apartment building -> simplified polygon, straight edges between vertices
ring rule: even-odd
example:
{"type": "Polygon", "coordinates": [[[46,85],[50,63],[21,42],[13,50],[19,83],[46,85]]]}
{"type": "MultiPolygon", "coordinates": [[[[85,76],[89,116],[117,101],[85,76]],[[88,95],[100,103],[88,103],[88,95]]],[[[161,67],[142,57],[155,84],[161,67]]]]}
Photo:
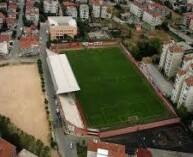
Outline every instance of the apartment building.
{"type": "Polygon", "coordinates": [[[9,30],[13,30],[14,28],[14,27],[16,20],[15,18],[11,18],[7,17],[6,19],[7,27],[9,30]]]}
{"type": "Polygon", "coordinates": [[[160,57],[159,68],[162,69],[164,68],[165,63],[168,50],[168,48],[174,44],[176,42],[172,41],[170,41],[168,42],[164,44],[163,44],[162,48],[162,52],[160,57]]]}
{"type": "Polygon", "coordinates": [[[8,14],[11,13],[16,13],[17,7],[17,5],[13,4],[9,4],[8,9],[8,14]]]}
{"type": "Polygon", "coordinates": [[[148,8],[146,7],[148,6],[144,5],[141,3],[137,1],[133,1],[130,6],[130,12],[136,16],[140,18],[143,16],[144,9],[148,8]]]}
{"type": "Polygon", "coordinates": [[[27,20],[31,21],[35,24],[37,25],[39,21],[39,9],[34,7],[33,8],[29,7],[28,8],[26,7],[27,8],[25,14],[27,20]]]}
{"type": "Polygon", "coordinates": [[[125,152],[125,147],[124,145],[116,144],[112,143],[104,142],[94,139],[95,140],[89,140],[88,143],[87,153],[87,157],[125,157],[127,156],[125,152]]]}
{"type": "Polygon", "coordinates": [[[187,9],[186,7],[187,12],[192,12],[193,10],[193,4],[189,3],[186,4],[187,9]]]}
{"type": "MultiPolygon", "coordinates": [[[[190,92],[189,94],[191,94],[191,90],[189,91],[189,87],[187,90],[187,82],[186,84],[187,79],[193,76],[193,55],[191,54],[186,54],[183,58],[182,64],[181,65],[181,69],[179,69],[176,75],[174,86],[172,93],[172,95],[171,99],[173,103],[178,103],[178,109],[182,104],[186,105],[186,107],[190,105],[189,100],[190,102],[189,97],[191,96],[187,97],[185,97],[189,95],[185,93],[187,93],[190,92]],[[187,102],[186,100],[187,98],[187,102]]],[[[190,88],[191,89],[191,86],[190,88]]],[[[193,98],[193,95],[192,96],[193,98]]]]}
{"type": "Polygon", "coordinates": [[[0,152],[0,156],[3,157],[16,157],[17,156],[16,151],[16,147],[7,141],[0,137],[0,149],[1,147],[0,152]]]}
{"type": "Polygon", "coordinates": [[[67,6],[66,9],[66,13],[67,15],[73,17],[71,18],[77,19],[78,14],[77,9],[75,6],[67,6]]]}
{"type": "Polygon", "coordinates": [[[186,71],[187,70],[182,69],[178,70],[178,71],[176,75],[174,86],[173,90],[172,91],[172,95],[171,99],[173,103],[177,103],[179,100],[180,95],[181,91],[184,81],[188,76],[188,75],[186,71]]]}
{"type": "Polygon", "coordinates": [[[76,3],[85,4],[89,1],[87,0],[76,0],[76,3]]]}
{"type": "Polygon", "coordinates": [[[162,15],[157,13],[153,11],[148,9],[144,9],[144,11],[143,15],[142,20],[147,23],[151,26],[154,27],[162,24],[163,20],[163,16],[162,15]]]}
{"type": "Polygon", "coordinates": [[[11,11],[8,15],[9,18],[13,18],[16,19],[16,13],[12,12],[11,11]]]}
{"type": "Polygon", "coordinates": [[[101,0],[90,0],[89,3],[91,5],[92,9],[92,16],[95,18],[102,18],[106,19],[107,18],[111,18],[112,14],[111,11],[111,7],[109,3],[107,2],[105,2],[101,0]]]}
{"type": "Polygon", "coordinates": [[[107,19],[112,17],[111,8],[106,2],[102,4],[104,5],[101,6],[101,18],[107,19]]]}
{"type": "Polygon", "coordinates": [[[4,21],[5,23],[5,18],[4,13],[3,15],[0,11],[0,28],[2,28],[4,21]]]}
{"type": "Polygon", "coordinates": [[[48,13],[57,15],[59,10],[59,4],[58,0],[44,0],[43,3],[44,9],[44,13],[48,13]]]}
{"type": "Polygon", "coordinates": [[[0,9],[3,9],[7,10],[7,2],[0,2],[0,9]]]}
{"type": "Polygon", "coordinates": [[[0,55],[7,55],[8,53],[8,44],[5,40],[4,42],[0,42],[0,47],[1,47],[0,51],[0,55]]]}
{"type": "Polygon", "coordinates": [[[179,68],[182,61],[183,56],[184,52],[184,49],[176,44],[172,45],[172,46],[168,48],[168,50],[165,63],[164,70],[165,73],[168,78],[170,78],[174,76],[175,76],[176,73],[178,69],[179,68]]]}
{"type": "Polygon", "coordinates": [[[166,16],[170,14],[171,10],[170,12],[170,9],[163,5],[161,5],[157,3],[153,2],[149,2],[148,5],[148,9],[149,9],[157,13],[163,15],[161,16],[166,16]]]}
{"type": "Polygon", "coordinates": [[[101,10],[101,6],[103,2],[104,1],[100,1],[96,0],[98,1],[93,0],[91,3],[92,3],[92,16],[95,18],[100,18],[101,10]]]}
{"type": "Polygon", "coordinates": [[[32,21],[36,26],[38,24],[39,20],[39,9],[35,7],[34,6],[34,1],[26,0],[26,3],[25,16],[27,20],[32,21]]]}
{"type": "Polygon", "coordinates": [[[64,35],[67,35],[73,37],[76,35],[77,35],[77,24],[75,20],[70,16],[51,16],[49,17],[48,18],[48,24],[50,36],[51,40],[58,39],[64,39],[64,35]]]}
{"type": "Polygon", "coordinates": [[[189,76],[191,77],[186,78],[183,84],[182,89],[181,91],[179,100],[177,108],[178,106],[178,108],[182,105],[184,105],[187,109],[189,112],[193,111],[193,76],[189,76]]]}
{"type": "Polygon", "coordinates": [[[20,54],[23,55],[37,55],[39,53],[40,49],[39,40],[39,36],[35,35],[30,35],[28,36],[22,36],[19,41],[20,54]]]}
{"type": "Polygon", "coordinates": [[[88,20],[89,18],[89,6],[86,4],[81,4],[79,7],[79,15],[82,20],[88,20]]]}
{"type": "Polygon", "coordinates": [[[189,3],[193,4],[193,0],[187,0],[187,3],[189,3]]]}
{"type": "Polygon", "coordinates": [[[193,12],[187,12],[189,13],[185,13],[184,15],[181,23],[183,27],[184,26],[186,28],[187,28],[191,30],[193,30],[193,12]]]}

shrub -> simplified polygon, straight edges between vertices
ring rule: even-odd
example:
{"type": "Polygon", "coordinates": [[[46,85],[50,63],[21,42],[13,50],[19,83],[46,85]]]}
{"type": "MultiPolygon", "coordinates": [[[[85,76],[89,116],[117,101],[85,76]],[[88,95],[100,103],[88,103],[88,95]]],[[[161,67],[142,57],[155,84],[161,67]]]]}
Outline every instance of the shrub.
{"type": "Polygon", "coordinates": [[[44,103],[47,104],[48,104],[48,101],[45,97],[44,103]]]}

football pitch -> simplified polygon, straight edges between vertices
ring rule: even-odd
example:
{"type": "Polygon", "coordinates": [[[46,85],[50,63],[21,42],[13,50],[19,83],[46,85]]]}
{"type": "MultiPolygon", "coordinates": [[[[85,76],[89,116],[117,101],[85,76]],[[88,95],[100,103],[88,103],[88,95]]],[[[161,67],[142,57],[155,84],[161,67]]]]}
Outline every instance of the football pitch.
{"type": "Polygon", "coordinates": [[[81,50],[70,51],[66,52],[68,58],[78,83],[81,89],[77,94],[77,96],[80,102],[87,120],[88,126],[94,128],[104,129],[108,129],[125,126],[129,126],[144,123],[150,122],[163,119],[167,119],[170,115],[169,112],[160,99],[140,73],[138,69],[126,58],[121,49],[117,47],[111,48],[98,48],[92,49],[92,48],[81,50]]]}

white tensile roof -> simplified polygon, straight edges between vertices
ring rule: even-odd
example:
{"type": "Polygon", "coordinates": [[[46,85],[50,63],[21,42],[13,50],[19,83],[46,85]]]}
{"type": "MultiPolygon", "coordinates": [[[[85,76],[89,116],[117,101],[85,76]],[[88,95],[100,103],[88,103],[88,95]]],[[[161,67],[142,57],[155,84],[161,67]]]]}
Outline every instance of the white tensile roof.
{"type": "Polygon", "coordinates": [[[48,56],[47,60],[49,69],[50,71],[54,86],[55,90],[56,90],[56,94],[61,94],[73,92],[81,90],[80,89],[75,77],[68,60],[65,54],[61,54],[59,55],[54,55],[48,56]]]}

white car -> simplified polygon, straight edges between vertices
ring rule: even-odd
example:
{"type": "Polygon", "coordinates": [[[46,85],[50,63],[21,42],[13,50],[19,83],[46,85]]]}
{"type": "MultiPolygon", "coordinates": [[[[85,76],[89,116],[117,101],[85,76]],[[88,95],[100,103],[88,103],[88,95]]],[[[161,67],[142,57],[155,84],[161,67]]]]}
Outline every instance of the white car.
{"type": "Polygon", "coordinates": [[[60,112],[58,108],[56,110],[57,115],[58,114],[60,113],[60,112]]]}
{"type": "Polygon", "coordinates": [[[71,150],[73,145],[71,141],[69,145],[69,146],[71,150]]]}

